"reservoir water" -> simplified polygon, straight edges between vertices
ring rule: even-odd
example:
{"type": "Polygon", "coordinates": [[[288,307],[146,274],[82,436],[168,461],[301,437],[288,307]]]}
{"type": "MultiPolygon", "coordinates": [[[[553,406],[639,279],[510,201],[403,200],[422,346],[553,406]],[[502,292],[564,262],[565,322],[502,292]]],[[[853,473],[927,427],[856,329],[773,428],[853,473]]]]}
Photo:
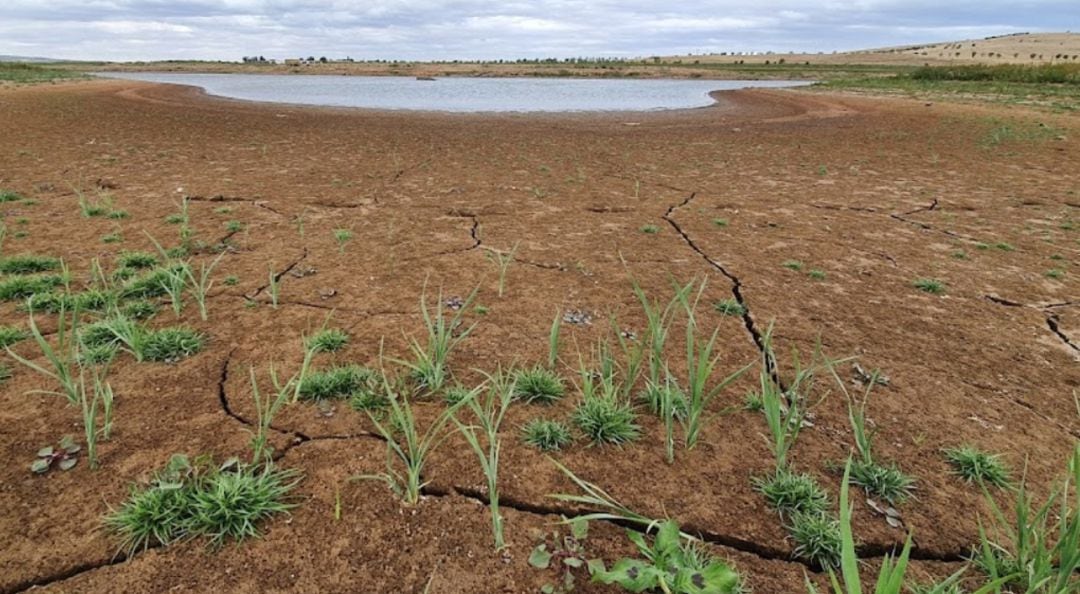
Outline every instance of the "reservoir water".
{"type": "Polygon", "coordinates": [[[201,74],[143,72],[127,73],[100,73],[105,77],[202,87],[208,94],[243,100],[357,108],[462,112],[573,112],[596,111],[649,111],[703,107],[714,104],[709,92],[755,87],[768,88],[800,86],[812,83],[801,81],[769,81],[649,79],[497,78],[453,77],[424,80],[408,77],[310,75],[201,74]]]}

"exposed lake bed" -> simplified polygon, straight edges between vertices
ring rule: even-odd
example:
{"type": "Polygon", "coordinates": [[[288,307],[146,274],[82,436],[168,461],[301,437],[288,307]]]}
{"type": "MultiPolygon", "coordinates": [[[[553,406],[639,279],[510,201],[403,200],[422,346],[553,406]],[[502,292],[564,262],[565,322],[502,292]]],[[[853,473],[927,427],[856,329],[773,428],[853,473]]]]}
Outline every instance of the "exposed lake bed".
{"type": "Polygon", "coordinates": [[[137,72],[128,73],[110,72],[98,74],[103,77],[201,87],[210,95],[243,100],[320,106],[419,111],[524,113],[639,111],[653,111],[707,107],[714,104],[712,92],[752,88],[781,88],[810,85],[808,81],[633,79],[504,78],[458,77],[445,78],[378,76],[210,74],[137,72]]]}

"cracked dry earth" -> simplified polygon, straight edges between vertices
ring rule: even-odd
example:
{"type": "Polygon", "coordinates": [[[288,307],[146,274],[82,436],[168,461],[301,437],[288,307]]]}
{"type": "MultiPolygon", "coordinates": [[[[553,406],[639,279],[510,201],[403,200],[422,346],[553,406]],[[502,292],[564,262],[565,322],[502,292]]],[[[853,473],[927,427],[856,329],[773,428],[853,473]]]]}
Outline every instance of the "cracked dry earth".
{"type": "MultiPolygon", "coordinates": [[[[176,452],[243,455],[252,417],[248,367],[295,369],[301,358],[300,334],[321,324],[327,314],[352,337],[347,350],[315,361],[375,363],[382,338],[388,353],[405,356],[405,338],[421,331],[418,302],[424,283],[462,297],[479,283],[486,314],[450,362],[461,381],[476,381],[476,370],[544,359],[548,326],[556,310],[592,312],[592,325],[563,325],[563,358],[609,334],[608,315],[639,333],[644,322],[629,286],[631,273],[654,299],[669,298],[671,280],[708,279],[701,317],[719,330],[724,375],[759,358],[760,336],[773,323],[783,378],[795,349],[807,354],[818,340],[832,356],[858,356],[864,369],[880,368],[892,381],[874,392],[869,406],[879,459],[897,462],[917,479],[917,496],[899,507],[905,528],[892,528],[857,497],[854,524],[868,572],[912,530],[916,575],[939,576],[956,570],[976,539],[978,514],[988,512],[979,491],[952,477],[939,450],[970,442],[1024,467],[1038,497],[1060,473],[1080,430],[1073,394],[1080,383],[1080,128],[1075,116],[792,92],[744,91],[720,95],[714,108],[659,114],[496,116],[384,113],[251,104],[215,99],[181,87],[99,81],[0,91],[0,183],[37,201],[2,204],[6,223],[28,233],[6,241],[5,252],[61,255],[83,283],[93,256],[109,263],[119,250],[152,249],[142,230],[175,242],[176,228],[163,222],[187,193],[197,238],[231,245],[216,274],[238,276],[238,286],[215,285],[207,323],[189,306],[182,320],[210,336],[206,350],[173,366],[118,359],[109,375],[117,395],[114,436],[100,447],[102,468],[34,476],[25,468],[37,449],[63,433],[80,434],[76,410],[33,390],[53,387],[22,367],[0,389],[0,450],[8,462],[0,472],[0,592],[328,591],[421,592],[431,576],[431,592],[535,592],[548,576],[527,566],[528,551],[559,514],[581,513],[546,496],[573,488],[546,458],[520,444],[516,428],[534,416],[568,416],[577,394],[545,411],[519,404],[509,414],[501,470],[509,552],[493,554],[482,478],[474,456],[458,438],[438,449],[427,472],[426,498],[416,507],[401,506],[381,483],[347,481],[353,476],[382,470],[385,449],[363,416],[343,404],[329,412],[306,404],[287,407],[274,422],[277,463],[304,472],[294,513],[266,524],[264,538],[210,552],[197,540],[122,557],[100,518],[176,452]],[[123,222],[80,218],[70,183],[89,189],[100,182],[132,216],[123,222]],[[520,245],[500,299],[487,249],[505,250],[520,245]],[[724,317],[707,304],[732,297],[746,305],[745,317],[724,317]],[[911,283],[924,276],[947,283],[942,296],[919,292],[911,283]],[[281,306],[269,307],[268,268],[280,279],[281,306]],[[331,232],[340,227],[355,234],[341,254],[331,232]],[[104,245],[99,238],[119,228],[124,242],[104,245]],[[227,233],[228,220],[242,221],[245,230],[227,233]],[[781,266],[790,259],[805,263],[802,272],[781,266]],[[992,134],[1003,126],[1033,134],[992,134]]],[[[665,465],[660,425],[642,414],[643,439],[623,448],[575,445],[557,458],[644,515],[674,517],[734,563],[756,593],[801,591],[804,573],[824,584],[823,574],[793,558],[780,521],[750,484],[773,467],[759,414],[738,410],[710,418],[701,445],[665,465]]],[[[795,464],[838,493],[838,464],[853,445],[843,399],[834,393],[820,404],[794,451],[795,464]]],[[[588,541],[594,553],[610,561],[629,551],[620,527],[599,522],[588,541]]],[[[750,377],[720,395],[716,410],[740,405],[750,377]]],[[[25,314],[3,304],[1,323],[25,324],[25,314]]],[[[674,329],[670,361],[679,370],[682,331],[674,329]]],[[[26,341],[15,348],[24,356],[40,356],[26,341]]],[[[420,404],[427,419],[442,405],[420,404]]],[[[153,323],[174,324],[169,310],[153,323]]]]}

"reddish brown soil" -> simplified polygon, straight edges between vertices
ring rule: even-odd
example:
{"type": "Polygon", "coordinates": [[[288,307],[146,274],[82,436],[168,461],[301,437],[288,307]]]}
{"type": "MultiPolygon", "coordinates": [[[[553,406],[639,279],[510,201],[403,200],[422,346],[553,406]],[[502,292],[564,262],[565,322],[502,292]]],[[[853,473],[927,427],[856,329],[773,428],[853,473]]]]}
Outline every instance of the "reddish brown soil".
{"type": "MultiPolygon", "coordinates": [[[[568,509],[545,495],[573,489],[546,458],[518,443],[517,428],[532,416],[568,416],[576,394],[548,411],[517,405],[509,416],[501,471],[510,547],[505,556],[492,553],[480,471],[462,440],[447,441],[430,465],[428,496],[416,507],[403,506],[380,484],[346,479],[383,468],[383,448],[363,416],[340,404],[329,417],[309,404],[290,407],[275,421],[279,465],[303,471],[299,505],[290,518],[267,523],[264,538],[210,553],[197,541],[117,559],[117,539],[100,528],[102,515],[176,452],[244,455],[252,410],[246,370],[275,363],[291,372],[300,361],[300,333],[321,324],[327,313],[353,337],[347,350],[317,361],[375,363],[382,338],[390,355],[405,356],[405,338],[421,331],[417,305],[423,285],[459,296],[481,283],[479,302],[490,310],[451,361],[461,380],[475,380],[475,370],[543,359],[548,327],[557,308],[595,311],[593,326],[563,326],[564,358],[609,333],[607,315],[640,332],[642,321],[627,274],[635,276],[654,299],[670,296],[670,279],[708,278],[704,303],[739,296],[750,311],[745,319],[702,310],[703,319],[719,328],[725,374],[760,357],[754,338],[773,322],[780,353],[810,352],[818,339],[832,356],[858,355],[865,369],[881,368],[891,380],[869,403],[879,458],[897,462],[918,480],[917,497],[899,508],[914,535],[918,574],[952,572],[977,538],[977,515],[987,510],[978,491],[952,477],[939,450],[970,442],[1023,466],[1037,495],[1046,492],[1080,433],[1073,397],[1080,384],[1080,194],[1076,118],[1003,109],[761,91],[722,94],[715,108],[652,115],[498,116],[383,113],[238,103],[175,87],[99,82],[0,90],[0,185],[36,199],[36,205],[1,204],[9,231],[4,251],[63,255],[81,283],[89,280],[89,259],[152,246],[141,230],[174,242],[176,229],[162,221],[189,194],[197,237],[233,244],[217,274],[239,276],[239,286],[215,288],[207,323],[189,306],[182,320],[210,336],[206,350],[173,366],[120,359],[110,373],[117,395],[115,437],[101,446],[102,467],[34,477],[26,469],[36,450],[64,433],[79,434],[78,414],[56,397],[27,392],[54,387],[22,367],[0,387],[0,476],[0,592],[45,585],[54,592],[289,591],[420,592],[433,574],[431,592],[535,592],[545,577],[525,562],[538,534],[568,509]],[[123,222],[80,218],[70,183],[89,189],[100,181],[132,216],[123,222]],[[484,249],[506,249],[521,243],[502,298],[484,249]],[[282,274],[281,307],[272,310],[265,287],[268,267],[282,274]],[[921,276],[944,280],[946,295],[923,294],[910,284],[921,276]],[[822,281],[780,266],[789,259],[826,273],[822,281]],[[990,132],[1004,125],[1033,132],[989,143],[990,132]],[[330,235],[336,227],[355,231],[342,255],[330,235]],[[118,227],[125,241],[106,245],[99,238],[118,227]],[[247,230],[229,235],[223,225],[240,220],[247,230]],[[338,522],[332,513],[337,492],[344,510],[338,522]],[[1044,276],[1051,267],[1066,271],[1059,280],[1044,276]],[[306,218],[303,238],[292,221],[306,218]]],[[[647,516],[673,516],[737,565],[756,593],[801,591],[805,571],[820,583],[822,575],[794,560],[780,521],[750,484],[772,467],[760,415],[740,411],[711,418],[700,446],[665,465],[660,426],[643,415],[644,439],[625,448],[574,446],[557,459],[647,516]]],[[[796,447],[796,464],[836,491],[836,467],[853,445],[844,401],[833,391],[796,447]]],[[[856,497],[856,530],[869,568],[907,533],[890,527],[856,497]]],[[[599,524],[589,542],[609,561],[628,549],[620,528],[599,524]]],[[[739,405],[750,378],[722,394],[715,409],[739,405]]],[[[25,324],[25,314],[4,303],[0,323],[25,324]]],[[[671,360],[678,371],[682,333],[675,328],[671,360]]],[[[35,357],[33,345],[20,343],[19,353],[35,357]]],[[[155,324],[175,323],[169,310],[155,324]]],[[[442,405],[422,404],[426,417],[442,405]]]]}

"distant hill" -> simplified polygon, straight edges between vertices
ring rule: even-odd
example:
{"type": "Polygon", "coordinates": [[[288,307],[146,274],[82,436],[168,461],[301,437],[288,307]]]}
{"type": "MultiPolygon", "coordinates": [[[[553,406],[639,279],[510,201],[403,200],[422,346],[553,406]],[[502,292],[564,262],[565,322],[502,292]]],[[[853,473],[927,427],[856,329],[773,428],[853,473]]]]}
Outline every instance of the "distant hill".
{"type": "Polygon", "coordinates": [[[33,57],[9,55],[0,55],[0,62],[10,62],[33,63],[53,63],[60,62],[60,60],[42,57],[33,57]]]}
{"type": "Polygon", "coordinates": [[[746,63],[775,63],[781,60],[787,63],[892,65],[994,64],[1015,63],[1027,64],[1050,63],[1080,63],[1080,33],[1019,33],[978,39],[869,49],[847,52],[825,53],[772,53],[745,55],[731,53],[668,57],[664,60],[699,61],[703,63],[730,63],[737,60],[746,63]]]}

